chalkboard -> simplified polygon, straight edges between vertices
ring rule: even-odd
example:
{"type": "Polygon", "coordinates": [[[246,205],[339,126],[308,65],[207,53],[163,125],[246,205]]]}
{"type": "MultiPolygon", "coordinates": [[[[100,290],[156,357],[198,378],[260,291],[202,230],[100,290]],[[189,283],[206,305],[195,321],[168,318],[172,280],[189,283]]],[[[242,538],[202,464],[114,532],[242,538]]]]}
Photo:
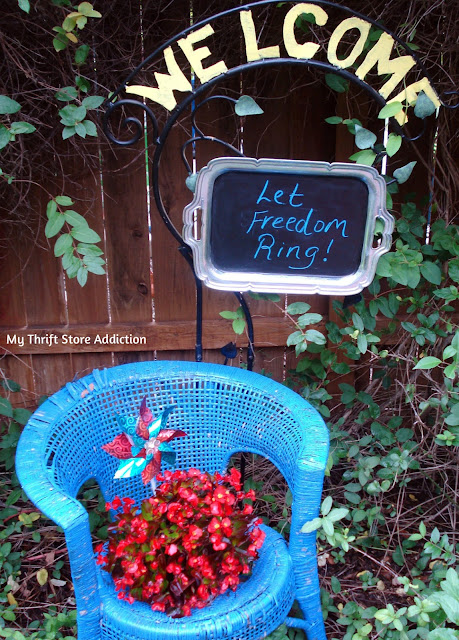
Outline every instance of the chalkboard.
{"type": "Polygon", "coordinates": [[[359,291],[373,278],[377,260],[389,247],[393,221],[385,209],[385,182],[373,168],[341,163],[331,164],[326,163],[242,158],[219,158],[211,162],[199,175],[195,199],[184,211],[184,237],[192,248],[198,276],[213,288],[261,291],[347,293],[359,291]],[[373,245],[376,217],[384,221],[383,243],[373,245]],[[196,233],[196,209],[201,209],[201,234],[196,233]]]}

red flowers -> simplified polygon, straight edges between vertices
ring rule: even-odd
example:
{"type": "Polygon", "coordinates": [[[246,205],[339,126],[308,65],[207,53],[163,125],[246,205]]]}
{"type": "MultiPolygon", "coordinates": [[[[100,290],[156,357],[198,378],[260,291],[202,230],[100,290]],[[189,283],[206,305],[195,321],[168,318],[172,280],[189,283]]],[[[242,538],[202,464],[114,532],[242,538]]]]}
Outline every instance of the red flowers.
{"type": "Polygon", "coordinates": [[[257,525],[262,521],[251,518],[252,506],[244,501],[256,499],[253,491],[241,492],[240,473],[234,468],[226,475],[204,473],[196,469],[168,472],[156,477],[160,483],[155,496],[144,501],[139,509],[130,498],[116,498],[107,507],[115,510],[122,507],[122,513],[117,514],[115,523],[111,525],[107,551],[97,547],[97,563],[112,574],[119,597],[131,602],[135,599],[148,602],[154,611],[162,611],[173,617],[190,616],[192,608],[202,608],[227,589],[236,590],[242,576],[250,573],[250,568],[266,535],[257,525]]]}

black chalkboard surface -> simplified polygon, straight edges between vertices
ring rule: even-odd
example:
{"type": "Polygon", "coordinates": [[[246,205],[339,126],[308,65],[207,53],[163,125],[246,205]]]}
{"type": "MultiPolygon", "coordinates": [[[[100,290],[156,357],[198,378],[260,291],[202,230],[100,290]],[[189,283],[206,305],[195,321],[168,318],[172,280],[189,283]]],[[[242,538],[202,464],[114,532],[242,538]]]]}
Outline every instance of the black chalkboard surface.
{"type": "Polygon", "coordinates": [[[379,257],[390,249],[394,221],[386,209],[386,187],[384,179],[373,167],[344,163],[235,157],[214,159],[198,173],[194,200],[184,208],[184,239],[192,250],[196,275],[210,287],[223,290],[292,293],[350,294],[359,292],[372,281],[379,257]],[[382,222],[382,231],[376,243],[374,237],[376,218],[382,222]]]}
{"type": "Polygon", "coordinates": [[[223,271],[326,276],[343,276],[357,272],[361,262],[368,208],[369,191],[364,181],[353,176],[311,175],[257,171],[231,170],[218,176],[214,181],[210,220],[210,256],[214,267],[223,271]]]}

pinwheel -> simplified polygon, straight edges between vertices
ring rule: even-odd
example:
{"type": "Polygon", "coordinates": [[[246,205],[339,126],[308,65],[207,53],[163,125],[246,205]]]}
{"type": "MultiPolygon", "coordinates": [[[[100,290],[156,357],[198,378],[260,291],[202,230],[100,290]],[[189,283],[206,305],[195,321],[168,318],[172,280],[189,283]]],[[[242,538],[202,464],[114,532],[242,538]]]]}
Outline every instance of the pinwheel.
{"type": "Polygon", "coordinates": [[[103,450],[120,460],[119,466],[115,474],[115,479],[130,478],[141,474],[144,484],[151,483],[154,492],[156,488],[155,476],[160,472],[162,460],[172,465],[175,463],[176,453],[168,443],[172,440],[186,435],[185,431],[165,428],[169,416],[176,406],[169,407],[162,412],[159,417],[153,420],[153,415],[147,406],[145,397],[141,404],[138,417],[117,415],[116,419],[123,432],[117,436],[109,443],[102,446],[103,450]]]}

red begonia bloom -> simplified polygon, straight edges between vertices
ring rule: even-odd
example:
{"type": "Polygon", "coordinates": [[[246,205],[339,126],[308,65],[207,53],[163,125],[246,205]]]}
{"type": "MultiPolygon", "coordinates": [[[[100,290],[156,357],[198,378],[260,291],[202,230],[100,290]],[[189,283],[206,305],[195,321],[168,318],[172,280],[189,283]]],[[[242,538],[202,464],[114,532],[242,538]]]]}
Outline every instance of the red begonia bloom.
{"type": "Polygon", "coordinates": [[[240,473],[234,468],[226,475],[205,473],[197,469],[171,471],[167,470],[157,476],[159,484],[155,495],[136,507],[132,498],[115,498],[107,507],[114,510],[124,507],[116,516],[115,522],[109,526],[109,540],[107,545],[96,547],[97,563],[112,574],[119,598],[132,603],[135,599],[149,603],[152,609],[176,617],[189,616],[193,608],[202,608],[228,589],[235,590],[242,579],[250,573],[251,567],[266,536],[258,526],[261,522],[252,518],[253,506],[245,500],[255,501],[254,491],[241,492],[240,473]]]}

